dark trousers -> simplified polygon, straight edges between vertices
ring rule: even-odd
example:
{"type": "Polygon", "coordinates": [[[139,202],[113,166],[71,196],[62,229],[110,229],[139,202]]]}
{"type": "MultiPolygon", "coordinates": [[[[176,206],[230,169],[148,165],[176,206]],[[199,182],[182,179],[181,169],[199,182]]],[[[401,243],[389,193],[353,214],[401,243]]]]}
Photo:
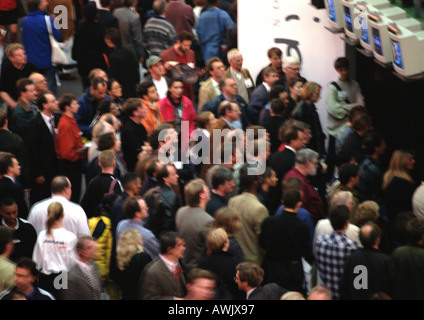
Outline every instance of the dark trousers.
{"type": "Polygon", "coordinates": [[[304,272],[303,268],[302,261],[298,261],[297,263],[287,262],[268,262],[264,262],[263,268],[265,275],[265,283],[276,283],[286,290],[291,291],[296,291],[304,294],[306,293],[304,272]]]}
{"type": "Polygon", "coordinates": [[[81,161],[74,162],[67,160],[62,159],[58,161],[58,169],[59,175],[67,176],[71,183],[72,194],[71,201],[78,203],[80,202],[81,194],[81,188],[83,168],[83,162],[81,161]]]}

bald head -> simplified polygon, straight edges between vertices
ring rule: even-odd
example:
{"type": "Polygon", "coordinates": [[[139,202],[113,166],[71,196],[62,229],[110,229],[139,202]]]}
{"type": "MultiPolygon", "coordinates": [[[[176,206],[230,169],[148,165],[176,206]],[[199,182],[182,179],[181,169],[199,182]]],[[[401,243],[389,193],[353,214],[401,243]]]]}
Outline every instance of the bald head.
{"type": "Polygon", "coordinates": [[[361,227],[359,235],[359,238],[365,250],[366,249],[373,249],[371,248],[377,249],[379,248],[380,240],[381,234],[380,236],[380,231],[379,226],[372,222],[368,222],[361,227]]]}

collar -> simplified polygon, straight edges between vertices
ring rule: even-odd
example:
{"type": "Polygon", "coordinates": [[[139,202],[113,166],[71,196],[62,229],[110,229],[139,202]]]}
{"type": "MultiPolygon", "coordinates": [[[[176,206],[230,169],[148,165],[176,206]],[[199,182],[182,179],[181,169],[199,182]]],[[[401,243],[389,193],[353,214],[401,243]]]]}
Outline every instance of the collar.
{"type": "MultiPolygon", "coordinates": [[[[18,230],[19,228],[19,220],[20,219],[16,218],[16,225],[14,229],[12,230],[18,230]]],[[[3,218],[2,221],[2,225],[8,227],[10,229],[11,229],[5,222],[3,218]]]]}
{"type": "Polygon", "coordinates": [[[5,175],[3,176],[6,177],[10,179],[10,181],[11,179],[13,183],[16,183],[16,179],[12,178],[11,176],[5,175]]]}
{"type": "Polygon", "coordinates": [[[267,84],[268,83],[263,82],[264,87],[266,88],[267,92],[270,92],[271,87],[267,84]]]}
{"type": "Polygon", "coordinates": [[[159,257],[164,263],[171,273],[173,273],[174,270],[176,265],[177,265],[177,263],[169,260],[164,256],[161,254],[159,254],[159,257]]]}
{"type": "Polygon", "coordinates": [[[232,123],[225,119],[226,118],[221,117],[222,120],[228,125],[230,129],[234,129],[234,127],[232,123]]]}
{"type": "Polygon", "coordinates": [[[285,146],[285,147],[290,150],[294,152],[296,155],[296,150],[288,145],[285,146]]]}
{"type": "Polygon", "coordinates": [[[246,294],[246,300],[248,300],[248,299],[251,294],[256,288],[257,287],[250,289],[246,294]]]}

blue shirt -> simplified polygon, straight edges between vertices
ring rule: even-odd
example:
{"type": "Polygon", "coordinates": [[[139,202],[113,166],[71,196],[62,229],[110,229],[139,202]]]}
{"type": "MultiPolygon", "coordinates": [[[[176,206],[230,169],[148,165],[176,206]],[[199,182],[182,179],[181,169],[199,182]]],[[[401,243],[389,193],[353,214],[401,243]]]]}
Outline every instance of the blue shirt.
{"type": "Polygon", "coordinates": [[[160,252],[160,244],[158,240],[155,236],[150,230],[145,228],[143,222],[131,219],[122,220],[118,225],[116,232],[116,239],[118,240],[121,233],[131,228],[136,228],[140,232],[143,243],[143,247],[146,253],[153,259],[157,258],[160,252]]]}
{"type": "Polygon", "coordinates": [[[212,57],[218,57],[223,58],[223,52],[221,49],[221,44],[226,44],[226,32],[228,28],[234,24],[234,23],[228,13],[215,7],[211,7],[201,14],[197,22],[196,31],[199,38],[205,63],[212,57]]]}
{"type": "MultiPolygon", "coordinates": [[[[48,30],[45,18],[46,12],[38,10],[32,12],[28,12],[27,16],[23,18],[21,23],[22,35],[22,42],[24,46],[28,61],[34,64],[39,69],[46,69],[52,67],[51,56],[52,53],[48,30]]],[[[60,30],[56,29],[54,25],[54,20],[50,17],[53,35],[57,41],[61,41],[62,38],[60,30]]]]}

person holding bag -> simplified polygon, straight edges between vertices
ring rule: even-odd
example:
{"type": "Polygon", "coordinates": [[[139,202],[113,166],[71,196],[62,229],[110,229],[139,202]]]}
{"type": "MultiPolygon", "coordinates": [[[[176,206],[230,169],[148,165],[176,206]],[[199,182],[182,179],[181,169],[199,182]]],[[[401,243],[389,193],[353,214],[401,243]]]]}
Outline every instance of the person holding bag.
{"type": "Polygon", "coordinates": [[[48,4],[48,0],[27,0],[28,10],[28,15],[22,19],[21,26],[22,42],[26,52],[28,61],[33,63],[37,68],[46,78],[48,82],[48,89],[55,93],[57,92],[56,73],[56,69],[52,62],[52,45],[50,37],[48,22],[50,23],[52,38],[53,39],[60,42],[62,39],[61,32],[55,27],[54,20],[46,14],[48,4]]]}

